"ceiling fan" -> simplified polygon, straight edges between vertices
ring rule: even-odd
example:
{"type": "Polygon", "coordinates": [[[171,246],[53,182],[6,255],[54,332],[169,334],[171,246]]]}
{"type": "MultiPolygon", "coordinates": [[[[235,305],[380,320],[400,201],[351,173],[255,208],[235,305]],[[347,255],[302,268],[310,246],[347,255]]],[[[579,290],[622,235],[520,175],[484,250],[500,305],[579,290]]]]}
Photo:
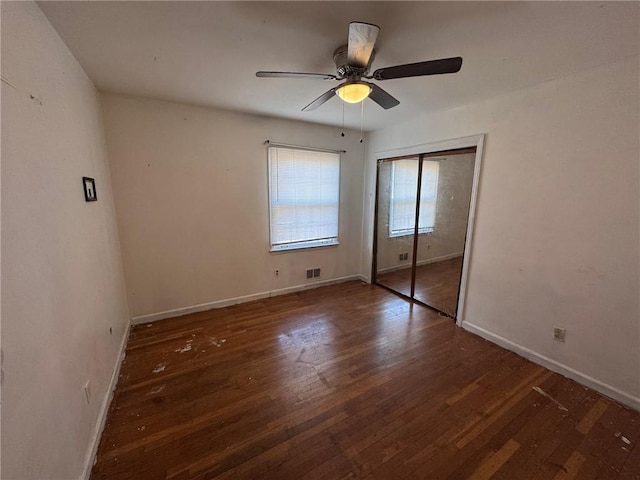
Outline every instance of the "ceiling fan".
{"type": "Polygon", "coordinates": [[[359,103],[368,97],[385,109],[389,109],[398,105],[399,101],[376,84],[363,80],[370,79],[381,81],[391,79],[453,73],[458,72],[462,65],[462,57],[455,57],[407,64],[377,69],[369,76],[368,74],[375,55],[375,44],[380,28],[376,25],[360,22],[350,22],[349,27],[348,45],[342,46],[335,50],[333,58],[337,68],[337,75],[329,74],[294,72],[258,71],[255,76],[262,78],[295,78],[345,81],[326,92],[303,108],[302,111],[313,111],[336,95],[346,102],[351,103],[359,103]]]}

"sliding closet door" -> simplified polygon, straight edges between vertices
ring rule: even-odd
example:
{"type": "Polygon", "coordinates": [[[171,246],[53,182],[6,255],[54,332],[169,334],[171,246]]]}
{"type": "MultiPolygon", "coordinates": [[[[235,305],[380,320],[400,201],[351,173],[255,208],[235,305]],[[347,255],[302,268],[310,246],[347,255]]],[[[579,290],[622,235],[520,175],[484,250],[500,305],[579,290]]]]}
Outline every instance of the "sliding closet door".
{"type": "Polygon", "coordinates": [[[418,181],[419,157],[405,159],[379,162],[378,167],[377,210],[375,270],[375,278],[377,283],[408,297],[412,297],[412,266],[413,262],[416,209],[416,200],[418,181]]]}
{"type": "Polygon", "coordinates": [[[423,158],[423,178],[421,196],[421,222],[429,223],[429,228],[423,229],[418,236],[417,245],[414,295],[415,299],[452,317],[456,316],[473,181],[475,158],[475,153],[423,158]]]}
{"type": "Polygon", "coordinates": [[[374,249],[374,279],[376,283],[455,318],[457,311],[475,167],[475,148],[386,159],[378,161],[374,249]]]}

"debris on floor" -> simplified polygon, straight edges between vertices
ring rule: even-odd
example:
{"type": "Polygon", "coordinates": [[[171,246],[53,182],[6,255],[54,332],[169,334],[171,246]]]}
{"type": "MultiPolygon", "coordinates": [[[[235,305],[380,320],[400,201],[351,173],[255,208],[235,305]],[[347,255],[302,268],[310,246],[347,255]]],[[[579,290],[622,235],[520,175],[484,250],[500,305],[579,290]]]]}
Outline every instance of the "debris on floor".
{"type": "Polygon", "coordinates": [[[568,409],[562,405],[562,404],[552,397],[539,387],[535,386],[534,385],[533,390],[534,390],[545,397],[548,398],[556,404],[560,410],[569,412],[568,411],[568,409]]]}
{"type": "Polygon", "coordinates": [[[164,371],[166,367],[166,365],[165,363],[161,363],[157,365],[156,365],[153,371],[153,373],[158,373],[164,371]]]}

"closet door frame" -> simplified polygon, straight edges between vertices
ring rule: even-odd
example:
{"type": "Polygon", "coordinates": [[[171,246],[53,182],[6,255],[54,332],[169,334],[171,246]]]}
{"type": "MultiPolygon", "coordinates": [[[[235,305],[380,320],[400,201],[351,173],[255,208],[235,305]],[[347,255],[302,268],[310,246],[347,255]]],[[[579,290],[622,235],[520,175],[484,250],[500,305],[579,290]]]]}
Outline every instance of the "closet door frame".
{"type": "MultiPolygon", "coordinates": [[[[475,222],[477,199],[485,134],[470,136],[395,149],[375,152],[376,168],[375,203],[374,207],[372,265],[371,277],[374,283],[378,285],[376,276],[377,270],[377,240],[379,189],[379,172],[378,167],[381,162],[391,158],[398,159],[402,157],[419,158],[420,170],[424,158],[432,154],[468,148],[475,148],[475,159],[471,199],[468,217],[463,261],[455,320],[457,325],[461,326],[464,320],[469,266],[473,251],[472,247],[475,222]]],[[[398,292],[399,295],[411,301],[427,306],[413,297],[415,286],[415,276],[416,260],[414,251],[414,257],[412,263],[412,283],[411,288],[412,298],[398,292]]],[[[419,208],[419,202],[416,213],[416,223],[414,235],[414,249],[417,245],[417,236],[419,208]]],[[[420,191],[420,185],[418,185],[418,196],[420,191]]]]}

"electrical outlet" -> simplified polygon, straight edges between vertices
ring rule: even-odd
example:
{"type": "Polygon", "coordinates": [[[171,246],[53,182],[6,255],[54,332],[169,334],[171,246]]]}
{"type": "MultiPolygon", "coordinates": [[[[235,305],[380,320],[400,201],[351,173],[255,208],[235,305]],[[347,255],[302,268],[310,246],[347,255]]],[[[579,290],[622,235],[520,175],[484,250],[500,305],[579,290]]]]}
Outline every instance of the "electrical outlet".
{"type": "Polygon", "coordinates": [[[321,269],[320,268],[317,268],[313,269],[313,277],[316,278],[320,277],[321,271],[321,269]]]}
{"type": "Polygon", "coordinates": [[[560,327],[554,326],[553,331],[553,336],[554,340],[561,342],[565,342],[566,329],[560,327]]]}
{"type": "Polygon", "coordinates": [[[85,383],[84,389],[85,397],[87,404],[90,404],[92,395],[91,388],[90,380],[87,380],[86,385],[85,383]]]}
{"type": "Polygon", "coordinates": [[[280,272],[279,269],[275,269],[274,271],[274,275],[275,277],[279,277],[280,276],[280,272]]]}

